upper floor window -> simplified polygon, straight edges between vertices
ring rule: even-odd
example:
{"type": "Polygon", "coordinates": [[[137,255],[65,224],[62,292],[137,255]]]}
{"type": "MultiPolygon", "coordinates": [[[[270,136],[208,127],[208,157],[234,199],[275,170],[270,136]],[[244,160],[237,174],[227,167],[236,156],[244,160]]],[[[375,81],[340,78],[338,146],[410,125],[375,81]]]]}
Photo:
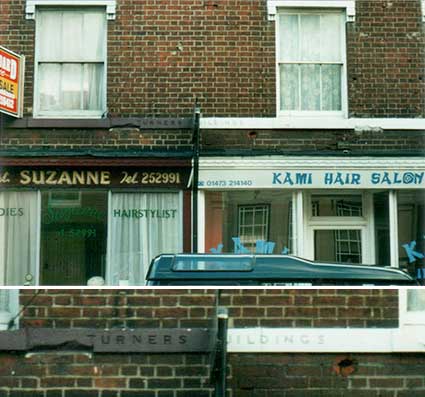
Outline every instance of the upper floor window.
{"type": "Polygon", "coordinates": [[[36,26],[36,50],[34,108],[36,117],[101,117],[106,108],[106,13],[105,8],[97,8],[85,7],[80,9],[72,8],[53,9],[49,8],[41,8],[37,9],[36,26]]]}
{"type": "Polygon", "coordinates": [[[345,113],[346,103],[345,70],[346,66],[345,45],[345,15],[342,10],[304,9],[290,9],[284,8],[277,14],[277,70],[278,92],[278,113],[282,115],[307,115],[312,116],[320,114],[335,116],[340,116],[345,113]]]}

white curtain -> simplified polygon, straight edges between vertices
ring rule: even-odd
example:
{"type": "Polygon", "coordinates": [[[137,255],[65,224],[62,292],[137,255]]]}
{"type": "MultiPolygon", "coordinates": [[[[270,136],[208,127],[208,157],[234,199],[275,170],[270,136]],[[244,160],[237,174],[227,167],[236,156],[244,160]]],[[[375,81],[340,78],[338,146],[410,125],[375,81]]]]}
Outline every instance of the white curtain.
{"type": "Polygon", "coordinates": [[[341,110],[341,66],[342,62],[341,45],[341,15],[333,13],[313,14],[282,14],[279,19],[280,37],[280,49],[279,54],[281,89],[281,97],[281,110],[322,111],[341,110]]]}
{"type": "Polygon", "coordinates": [[[36,274],[36,267],[38,256],[38,246],[37,242],[38,230],[38,218],[39,214],[38,207],[37,192],[0,192],[0,285],[21,285],[25,283],[25,275],[30,274],[35,280],[36,274]]]}
{"type": "Polygon", "coordinates": [[[103,77],[104,71],[106,24],[106,19],[104,10],[80,11],[56,11],[46,10],[40,12],[37,18],[37,32],[40,104],[40,110],[44,111],[77,110],[98,110],[102,108],[103,77]]]}
{"type": "Polygon", "coordinates": [[[124,284],[135,285],[145,285],[145,276],[151,260],[157,255],[163,253],[176,253],[182,251],[182,211],[179,193],[112,193],[109,216],[110,232],[108,251],[108,282],[114,285],[124,284]]]}

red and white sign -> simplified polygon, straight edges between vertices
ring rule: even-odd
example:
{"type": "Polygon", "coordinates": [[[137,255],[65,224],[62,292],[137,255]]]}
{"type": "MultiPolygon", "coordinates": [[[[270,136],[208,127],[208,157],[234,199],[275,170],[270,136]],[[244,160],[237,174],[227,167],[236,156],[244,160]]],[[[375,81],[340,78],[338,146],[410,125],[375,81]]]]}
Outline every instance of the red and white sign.
{"type": "Polygon", "coordinates": [[[0,111],[15,117],[22,117],[23,97],[24,75],[24,66],[25,58],[0,46],[0,111]]]}

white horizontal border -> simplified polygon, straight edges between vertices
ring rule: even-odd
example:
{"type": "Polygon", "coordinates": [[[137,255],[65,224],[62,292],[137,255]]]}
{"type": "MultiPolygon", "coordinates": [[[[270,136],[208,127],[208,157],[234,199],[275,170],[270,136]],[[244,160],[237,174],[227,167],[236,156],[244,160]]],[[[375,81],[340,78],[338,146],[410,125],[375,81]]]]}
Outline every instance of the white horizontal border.
{"type": "Polygon", "coordinates": [[[324,156],[274,156],[258,156],[252,157],[248,156],[204,157],[200,158],[199,165],[201,170],[221,170],[225,169],[240,170],[255,170],[266,169],[273,170],[277,168],[293,169],[296,170],[302,168],[314,170],[319,169],[325,170],[330,168],[339,169],[353,169],[399,171],[411,169],[420,170],[425,170],[425,157],[373,157],[369,156],[355,157],[348,157],[338,156],[334,157],[324,156]]]}
{"type": "Polygon", "coordinates": [[[228,353],[274,353],[297,352],[315,353],[368,352],[380,353],[403,352],[425,352],[425,326],[408,326],[400,328],[380,329],[365,328],[361,329],[327,328],[262,328],[228,329],[228,353]]]}
{"type": "Polygon", "coordinates": [[[425,22],[425,0],[423,0],[421,1],[422,7],[422,21],[425,22]]]}
{"type": "Polygon", "coordinates": [[[347,21],[351,22],[355,20],[355,0],[267,0],[268,19],[274,22],[278,7],[279,8],[285,7],[288,8],[336,8],[345,9],[347,16],[347,21]]]}
{"type": "Polygon", "coordinates": [[[244,157],[219,157],[201,158],[199,164],[199,188],[207,190],[246,189],[372,189],[425,189],[425,158],[420,157],[412,158],[388,157],[384,158],[364,157],[345,157],[267,156],[255,157],[248,156],[244,157]]]}
{"type": "Polygon", "coordinates": [[[116,0],[26,0],[26,6],[25,11],[26,15],[26,19],[35,19],[35,6],[77,6],[79,7],[84,6],[105,6],[107,14],[107,19],[111,20],[115,20],[116,6],[116,0]]]}
{"type": "Polygon", "coordinates": [[[344,129],[353,129],[359,132],[380,132],[384,130],[420,130],[425,131],[425,118],[418,118],[414,119],[410,118],[343,118],[313,117],[294,117],[290,118],[280,117],[251,117],[200,117],[200,129],[303,129],[326,130],[331,129],[335,130],[344,129]]]}

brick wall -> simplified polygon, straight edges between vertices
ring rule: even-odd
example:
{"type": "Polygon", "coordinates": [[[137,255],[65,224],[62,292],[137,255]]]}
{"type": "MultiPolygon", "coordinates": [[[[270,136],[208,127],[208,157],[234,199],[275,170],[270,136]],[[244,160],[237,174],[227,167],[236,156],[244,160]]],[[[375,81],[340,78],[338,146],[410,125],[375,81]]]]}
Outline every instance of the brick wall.
{"type": "Polygon", "coordinates": [[[419,397],[425,395],[425,362],[423,354],[351,354],[346,355],[328,354],[234,354],[230,355],[230,360],[232,373],[231,384],[233,392],[233,397],[383,397],[419,397]]]}
{"type": "MultiPolygon", "coordinates": [[[[32,326],[55,327],[97,327],[102,328],[125,327],[209,327],[215,308],[215,290],[185,290],[177,289],[157,290],[150,290],[42,290],[25,310],[21,323],[23,327],[32,326]]],[[[300,290],[278,289],[252,290],[223,290],[220,298],[221,304],[229,308],[230,327],[351,327],[398,327],[398,303],[397,290],[357,290],[315,289],[300,290]]],[[[34,294],[34,290],[22,290],[21,295],[21,304],[28,303],[34,294]]]]}
{"type": "Polygon", "coordinates": [[[201,134],[204,153],[234,150],[249,149],[253,151],[265,151],[269,153],[273,152],[290,154],[307,152],[325,155],[328,152],[342,152],[347,149],[351,154],[382,153],[394,152],[400,155],[407,155],[413,152],[423,152],[425,145],[425,136],[424,132],[412,133],[401,133],[396,131],[374,132],[364,132],[358,133],[351,131],[301,131],[257,130],[203,130],[201,134]]]}
{"type": "Polygon", "coordinates": [[[211,387],[208,383],[208,356],[203,354],[93,354],[81,352],[66,353],[44,352],[24,355],[20,354],[0,354],[0,397],[208,397],[212,396],[211,387]]]}
{"type": "Polygon", "coordinates": [[[0,129],[0,150],[28,150],[32,151],[43,150],[69,150],[92,151],[101,150],[105,151],[116,150],[159,151],[187,151],[192,149],[192,132],[189,130],[140,130],[137,128],[115,128],[112,130],[71,130],[67,129],[63,130],[39,129],[0,129]]]}
{"type": "MultiPolygon", "coordinates": [[[[226,0],[181,0],[177,2],[124,0],[117,2],[116,21],[108,21],[108,108],[111,116],[191,116],[195,97],[199,99],[205,116],[275,116],[275,23],[267,20],[266,1],[226,0]]],[[[348,82],[350,115],[361,117],[417,117],[425,114],[425,37],[419,0],[394,0],[390,1],[358,0],[356,4],[356,21],[347,25],[348,82]]],[[[8,0],[0,3],[0,44],[26,56],[25,114],[31,116],[32,104],[35,21],[25,19],[24,8],[25,0],[8,0]]]]}
{"type": "MultiPolygon", "coordinates": [[[[106,354],[77,351],[58,352],[50,351],[25,353],[0,353],[0,397],[212,397],[213,392],[208,380],[209,373],[208,354],[106,354]]],[[[229,353],[229,371],[228,375],[229,397],[312,397],[345,396],[385,397],[422,396],[425,390],[425,362],[421,354],[350,354],[263,353],[251,354],[229,353]]],[[[30,303],[35,290],[21,290],[21,304],[29,304],[23,315],[21,326],[70,327],[208,327],[214,310],[215,290],[170,290],[44,290],[30,303]]],[[[230,309],[230,327],[397,327],[398,290],[346,290],[326,289],[306,290],[298,289],[238,290],[222,291],[220,302],[230,309]]]]}

